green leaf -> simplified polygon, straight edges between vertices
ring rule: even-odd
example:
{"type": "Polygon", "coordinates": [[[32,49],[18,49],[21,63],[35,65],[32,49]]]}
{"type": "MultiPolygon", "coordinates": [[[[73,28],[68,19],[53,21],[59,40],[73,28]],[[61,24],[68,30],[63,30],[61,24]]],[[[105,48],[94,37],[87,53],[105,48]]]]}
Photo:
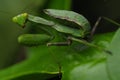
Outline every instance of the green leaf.
{"type": "MultiPolygon", "coordinates": [[[[43,45],[36,47],[30,47],[28,52],[29,54],[28,58],[24,61],[9,68],[4,70],[0,71],[0,76],[1,80],[13,79],[14,80],[20,78],[18,77],[22,77],[19,79],[23,79],[23,80],[30,77],[29,75],[34,76],[32,77],[37,76],[37,71],[40,77],[38,78],[42,79],[41,75],[42,76],[46,76],[46,79],[50,79],[48,78],[52,77],[51,74],[53,74],[53,76],[57,75],[58,75],[60,68],[59,68],[61,65],[62,69],[63,76],[62,80],[72,80],[77,79],[88,80],[95,80],[98,78],[102,79],[100,80],[105,80],[110,79],[105,75],[109,74],[106,72],[105,64],[106,58],[106,53],[102,52],[99,51],[93,48],[89,48],[78,43],[72,42],[74,43],[70,46],[66,46],[60,47],[61,46],[55,47],[47,47],[44,45],[43,45]],[[98,72],[96,71],[99,70],[98,72]],[[27,78],[26,76],[27,74],[27,78]],[[47,74],[48,73],[50,74],[47,74]],[[76,75],[77,74],[79,75],[76,75]],[[104,75],[101,75],[102,74],[104,75]],[[102,76],[99,76],[100,75],[102,76]]],[[[112,39],[113,33],[109,34],[97,35],[94,39],[94,43],[97,43],[101,45],[105,43],[108,43],[103,46],[108,46],[111,40],[109,39],[112,39]],[[100,37],[102,38],[99,38],[100,37]]]]}
{"type": "Polygon", "coordinates": [[[55,61],[51,54],[50,54],[48,46],[47,48],[46,45],[41,46],[43,45],[39,46],[41,47],[33,47],[29,49],[33,51],[30,51],[29,56],[31,53],[31,56],[24,61],[9,68],[4,70],[0,71],[0,79],[3,80],[8,80],[13,79],[19,77],[21,77],[27,75],[31,75],[29,74],[33,75],[37,73],[38,73],[40,78],[42,79],[41,75],[42,76],[46,76],[46,78],[51,78],[53,73],[53,76],[59,74],[59,67],[57,63],[55,62],[53,61],[55,61]]]}
{"type": "Polygon", "coordinates": [[[119,70],[120,66],[119,62],[120,60],[120,41],[119,43],[120,39],[120,30],[119,28],[115,35],[110,45],[110,49],[109,47],[110,51],[112,51],[112,56],[108,56],[107,64],[109,75],[111,79],[112,80],[119,80],[120,78],[120,68],[119,70]]]}
{"type": "Polygon", "coordinates": [[[90,62],[86,64],[84,64],[74,68],[69,75],[69,77],[70,79],[68,80],[109,80],[108,75],[106,69],[106,64],[104,60],[102,61],[98,62],[100,61],[96,62],[98,63],[90,62]]]}
{"type": "MultiPolygon", "coordinates": [[[[67,54],[71,57],[69,58],[72,58],[72,61],[69,62],[71,63],[65,62],[64,61],[65,66],[64,64],[64,74],[62,80],[109,80],[109,78],[108,74],[109,74],[106,67],[106,59],[107,57],[105,52],[103,52],[99,51],[94,48],[88,48],[84,47],[82,50],[82,47],[80,47],[76,50],[80,50],[77,52],[79,53],[75,53],[75,49],[73,53],[71,50],[71,53],[75,55],[76,54],[76,55],[75,59],[72,55],[72,57],[68,54],[70,53],[67,54]],[[69,64],[66,64],[67,63],[69,64]]],[[[108,47],[112,39],[114,33],[112,33],[110,34],[96,35],[93,42],[91,43],[97,44],[100,48],[100,46],[105,48],[108,47]]]]}
{"type": "MultiPolygon", "coordinates": [[[[11,76],[11,80],[42,80],[40,79],[45,80],[46,80],[54,77],[58,75],[57,73],[47,73],[33,72],[27,72],[29,73],[24,73],[20,75],[16,76],[15,75],[13,79],[11,76]]],[[[9,79],[8,78],[8,80],[9,80],[9,79]]]]}

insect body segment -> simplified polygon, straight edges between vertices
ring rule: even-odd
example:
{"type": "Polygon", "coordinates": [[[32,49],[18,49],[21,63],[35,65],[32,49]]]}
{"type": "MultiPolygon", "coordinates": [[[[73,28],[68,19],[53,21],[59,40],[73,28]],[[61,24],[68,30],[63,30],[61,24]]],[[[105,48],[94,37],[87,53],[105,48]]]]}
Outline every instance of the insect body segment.
{"type": "Polygon", "coordinates": [[[36,46],[44,44],[51,40],[53,38],[51,36],[44,34],[24,34],[18,37],[18,42],[21,44],[28,46],[36,46]]]}
{"type": "Polygon", "coordinates": [[[28,14],[26,13],[22,13],[24,14],[21,14],[15,17],[13,17],[13,22],[14,22],[23,27],[23,29],[28,18],[28,14]]]}

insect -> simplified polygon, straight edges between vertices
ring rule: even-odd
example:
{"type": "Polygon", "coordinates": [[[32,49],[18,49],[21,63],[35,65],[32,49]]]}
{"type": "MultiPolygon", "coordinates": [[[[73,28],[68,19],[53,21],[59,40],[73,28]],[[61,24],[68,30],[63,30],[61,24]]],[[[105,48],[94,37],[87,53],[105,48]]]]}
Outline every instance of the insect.
{"type": "MultiPolygon", "coordinates": [[[[56,42],[50,43],[49,41],[55,38],[51,37],[53,38],[48,37],[44,38],[44,40],[41,40],[44,42],[42,43],[47,42],[47,46],[64,46],[69,45],[73,42],[72,41],[80,42],[78,43],[84,44],[88,46],[93,47],[99,50],[101,50],[110,54],[111,54],[111,52],[100,47],[96,45],[91,43],[84,39],[86,37],[89,35],[92,37],[97,26],[102,18],[114,24],[119,26],[120,24],[119,24],[112,20],[108,18],[104,17],[99,17],[94,26],[92,30],[91,31],[91,27],[89,21],[83,16],[75,12],[71,11],[63,10],[49,9],[45,9],[44,11],[47,15],[52,17],[53,18],[57,20],[55,21],[48,20],[37,16],[35,16],[25,13],[19,15],[14,17],[13,20],[14,22],[18,24],[24,28],[26,23],[26,22],[30,21],[31,22],[37,23],[39,24],[48,26],[52,28],[61,33],[64,33],[69,35],[66,37],[66,41],[64,42],[56,42]]],[[[30,40],[35,36],[37,35],[30,35],[29,34],[29,38],[24,40],[24,38],[28,36],[28,35],[26,35],[20,36],[19,41],[21,44],[30,45],[40,45],[41,43],[39,39],[43,39],[44,36],[43,36],[45,34],[40,34],[38,35],[42,35],[42,37],[39,36],[38,37],[40,38],[33,38],[36,40],[30,40]]]]}
{"type": "MultiPolygon", "coordinates": [[[[83,16],[77,13],[72,11],[62,10],[48,9],[46,9],[44,10],[45,14],[46,14],[56,20],[50,20],[40,17],[32,15],[25,13],[18,15],[13,18],[13,22],[17,23],[19,25],[23,28],[25,28],[28,21],[31,22],[39,24],[43,26],[42,28],[45,28],[42,30],[45,30],[46,26],[50,28],[52,28],[59,32],[60,33],[62,33],[67,34],[66,39],[66,41],[64,42],[49,42],[54,39],[54,37],[50,35],[44,34],[24,34],[20,36],[19,37],[18,39],[19,43],[20,43],[27,46],[36,46],[44,44],[47,44],[47,46],[69,46],[74,41],[78,42],[97,49],[105,52],[109,54],[112,54],[112,52],[96,45],[91,43],[86,40],[85,41],[85,37],[89,36],[89,34],[91,38],[92,37],[97,26],[102,18],[118,26],[120,26],[120,24],[108,18],[104,17],[99,17],[94,26],[92,30],[91,31],[91,27],[89,21],[83,16]]],[[[58,76],[59,80],[61,80],[62,76],[61,67],[62,69],[62,67],[57,59],[54,57],[57,62],[57,63],[59,67],[59,74],[58,76]]],[[[41,29],[41,26],[40,27],[41,29]]]]}

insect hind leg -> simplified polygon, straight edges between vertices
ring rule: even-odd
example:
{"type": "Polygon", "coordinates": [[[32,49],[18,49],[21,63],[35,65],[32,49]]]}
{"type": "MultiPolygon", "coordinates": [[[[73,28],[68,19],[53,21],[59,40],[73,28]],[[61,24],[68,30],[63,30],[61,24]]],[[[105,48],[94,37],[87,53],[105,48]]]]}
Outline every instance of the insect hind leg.
{"type": "Polygon", "coordinates": [[[96,29],[100,22],[102,18],[103,17],[99,17],[95,23],[90,33],[90,38],[92,38],[94,34],[96,29]]]}
{"type": "Polygon", "coordinates": [[[120,27],[120,23],[117,22],[107,17],[104,17],[102,16],[98,18],[93,27],[91,31],[90,36],[92,38],[94,34],[97,27],[102,19],[103,19],[119,27],[120,27]]]}

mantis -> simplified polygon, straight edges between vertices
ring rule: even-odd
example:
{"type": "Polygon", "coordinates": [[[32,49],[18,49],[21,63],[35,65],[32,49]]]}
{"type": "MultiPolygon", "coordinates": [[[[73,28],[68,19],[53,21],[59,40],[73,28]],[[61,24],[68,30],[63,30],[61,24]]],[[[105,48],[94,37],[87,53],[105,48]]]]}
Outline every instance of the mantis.
{"type": "Polygon", "coordinates": [[[75,41],[80,43],[81,44],[82,44],[95,48],[99,50],[101,50],[107,53],[111,54],[111,52],[105,49],[103,49],[103,48],[91,43],[84,39],[84,38],[88,37],[89,34],[92,37],[97,26],[102,18],[103,18],[108,21],[116,25],[120,26],[120,24],[119,24],[116,22],[108,18],[104,17],[99,17],[94,26],[92,30],[91,31],[91,27],[89,21],[82,15],[72,11],[62,10],[50,9],[46,9],[45,8],[44,13],[51,17],[55,19],[57,21],[47,20],[47,19],[36,16],[35,16],[25,13],[18,15],[13,18],[13,22],[17,23],[19,25],[23,28],[25,27],[25,25],[28,21],[36,23],[43,25],[48,26],[52,28],[61,33],[67,34],[66,41],[64,42],[54,42],[52,43],[48,41],[50,41],[54,39],[54,38],[48,35],[44,34],[27,34],[21,35],[18,39],[19,43],[26,45],[33,46],[39,45],[47,43],[47,46],[68,46],[72,44],[72,41],[75,41]]]}
{"type": "MultiPolygon", "coordinates": [[[[66,41],[64,42],[49,42],[54,39],[54,37],[46,34],[24,34],[20,36],[19,35],[18,42],[20,43],[27,46],[36,46],[40,45],[45,44],[48,46],[67,46],[71,45],[73,41],[75,41],[81,44],[83,44],[94,48],[105,52],[109,54],[112,54],[112,52],[96,45],[89,42],[90,41],[88,41],[84,39],[90,35],[90,37],[92,37],[97,26],[102,18],[118,26],[120,26],[120,24],[108,18],[104,17],[99,17],[95,24],[93,29],[91,31],[91,27],[89,22],[84,16],[72,11],[63,10],[47,9],[46,9],[44,10],[45,14],[46,14],[51,17],[55,19],[55,21],[53,20],[48,20],[44,18],[32,15],[25,13],[18,15],[14,17],[13,18],[13,22],[17,23],[19,25],[23,28],[27,27],[26,26],[26,24],[28,21],[31,22],[36,23],[41,25],[45,27],[44,28],[47,26],[54,29],[60,33],[63,33],[67,35],[66,37],[66,41]]],[[[61,67],[58,62],[59,68],[59,73],[60,73],[59,77],[61,80],[61,67]]]]}

